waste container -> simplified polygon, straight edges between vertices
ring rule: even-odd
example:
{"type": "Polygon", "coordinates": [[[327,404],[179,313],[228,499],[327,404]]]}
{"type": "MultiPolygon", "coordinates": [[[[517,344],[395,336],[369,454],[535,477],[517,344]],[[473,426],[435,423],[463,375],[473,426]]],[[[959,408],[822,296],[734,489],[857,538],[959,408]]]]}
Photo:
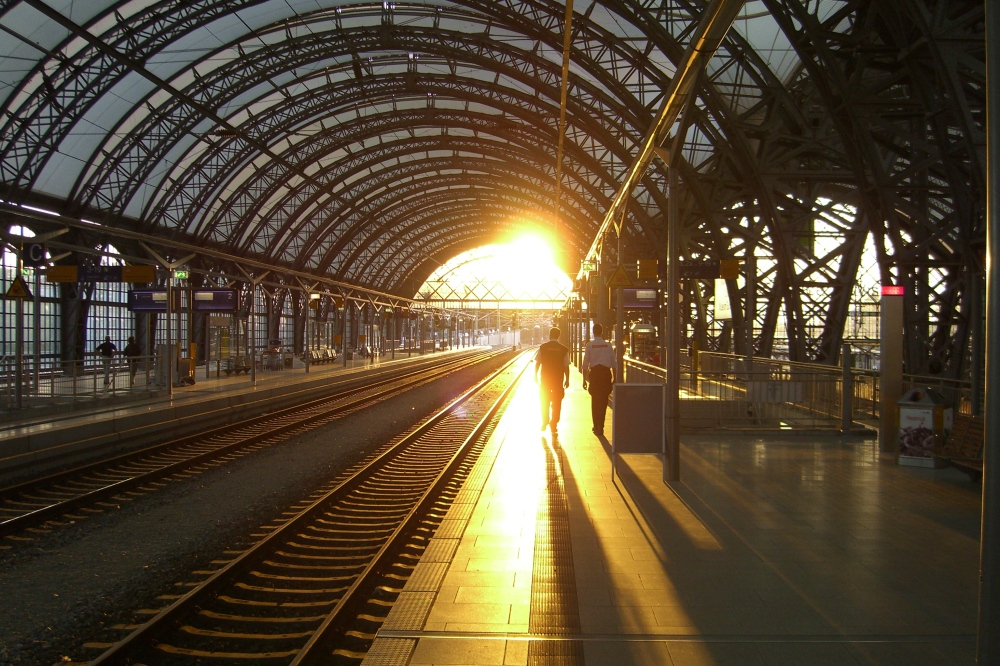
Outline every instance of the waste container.
{"type": "Polygon", "coordinates": [[[897,401],[899,427],[898,432],[898,464],[928,467],[940,466],[933,456],[933,450],[941,445],[952,427],[953,419],[953,410],[941,394],[929,388],[916,388],[908,391],[897,401]]]}

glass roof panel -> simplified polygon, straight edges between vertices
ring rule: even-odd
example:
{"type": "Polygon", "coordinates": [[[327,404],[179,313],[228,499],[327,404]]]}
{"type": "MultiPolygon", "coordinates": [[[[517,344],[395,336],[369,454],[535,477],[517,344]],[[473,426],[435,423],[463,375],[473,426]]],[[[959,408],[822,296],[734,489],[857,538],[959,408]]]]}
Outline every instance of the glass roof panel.
{"type": "MultiPolygon", "coordinates": [[[[749,0],[745,5],[743,10],[734,23],[733,29],[748,42],[764,61],[779,80],[784,81],[798,68],[800,60],[787,38],[774,19],[767,10],[762,0],[749,0]]],[[[825,0],[818,3],[827,6],[837,4],[836,0],[825,0]]]]}
{"type": "Polygon", "coordinates": [[[432,304],[458,306],[473,309],[480,308],[495,309],[560,308],[572,290],[572,281],[554,263],[548,241],[541,236],[526,234],[504,244],[487,245],[458,255],[436,269],[418,290],[414,297],[432,304]]]}

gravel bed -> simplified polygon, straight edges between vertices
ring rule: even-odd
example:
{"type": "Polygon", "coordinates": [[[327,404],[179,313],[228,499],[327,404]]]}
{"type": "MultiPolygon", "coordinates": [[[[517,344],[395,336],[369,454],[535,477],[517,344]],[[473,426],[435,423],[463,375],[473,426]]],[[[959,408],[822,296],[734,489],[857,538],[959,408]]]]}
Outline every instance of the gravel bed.
{"type": "Polygon", "coordinates": [[[14,546],[0,554],[0,664],[51,664],[88,661],[100,651],[81,647],[87,641],[110,640],[105,627],[133,623],[137,609],[163,607],[158,595],[177,592],[176,582],[201,579],[189,572],[210,567],[213,559],[229,559],[224,550],[243,550],[252,539],[248,535],[276,518],[336,474],[449,401],[504,362],[498,359],[456,373],[338,420],[293,440],[281,442],[135,499],[50,534],[35,534],[30,542],[3,542],[14,546]]]}

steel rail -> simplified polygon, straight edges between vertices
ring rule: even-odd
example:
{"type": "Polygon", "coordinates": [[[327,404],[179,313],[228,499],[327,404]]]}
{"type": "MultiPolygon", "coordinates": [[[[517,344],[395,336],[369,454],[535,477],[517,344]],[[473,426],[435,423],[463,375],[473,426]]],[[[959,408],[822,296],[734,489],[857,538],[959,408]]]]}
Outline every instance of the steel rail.
{"type": "MultiPolygon", "coordinates": [[[[525,357],[522,353],[430,417],[405,437],[373,458],[368,464],[354,472],[262,539],[184,594],[91,662],[92,666],[127,664],[172,626],[174,622],[191,612],[224,586],[237,582],[237,577],[284,546],[290,548],[289,543],[308,522],[327,514],[335,503],[348,498],[349,494],[380,473],[385,472],[385,467],[404,456],[434,429],[456,415],[456,411],[478,395],[525,357]]],[[[407,531],[404,527],[422,514],[433,497],[430,493],[430,487],[439,487],[446,478],[444,470],[450,470],[470,442],[475,441],[517,382],[517,375],[487,410],[489,416],[478,420],[472,435],[465,437],[421,496],[399,521],[391,536],[372,558],[382,561],[390,550],[389,543],[396,540],[407,531]]],[[[342,598],[312,633],[306,643],[294,652],[300,653],[307,647],[311,650],[322,641],[316,632],[325,632],[335,624],[336,616],[348,604],[342,598]]],[[[349,589],[350,593],[360,589],[363,576],[359,575],[349,589]]],[[[378,568],[370,560],[363,572],[368,573],[378,568]]],[[[361,522],[356,526],[363,529],[368,522],[361,522]]],[[[179,657],[179,653],[173,653],[167,659],[179,657]]],[[[244,654],[240,657],[245,661],[250,655],[244,654]]],[[[192,658],[205,659],[204,654],[192,658]]],[[[523,372],[526,363],[517,373],[523,372]]]]}
{"type": "MultiPolygon", "coordinates": [[[[517,383],[518,379],[527,367],[527,363],[520,370],[517,377],[506,387],[453,455],[451,459],[407,516],[362,573],[358,577],[290,665],[299,666],[316,658],[315,651],[327,638],[329,633],[341,620],[346,611],[360,601],[354,596],[365,587],[370,576],[377,572],[400,547],[400,542],[409,534],[417,520],[428,512],[429,508],[438,498],[465,458],[469,449],[484,433],[517,383]]],[[[518,360],[515,359],[497,373],[501,372],[518,360]]]]}
{"type": "MultiPolygon", "coordinates": [[[[209,461],[265,439],[287,433],[315,421],[347,412],[424,382],[455,371],[456,367],[474,364],[493,354],[477,354],[441,366],[425,367],[394,375],[366,385],[352,387],[297,405],[242,421],[213,428],[201,433],[160,444],[0,490],[0,503],[10,503],[28,493],[56,492],[47,490],[61,484],[76,483],[82,486],[94,485],[87,475],[104,473],[115,477],[122,476],[115,468],[124,465],[140,466],[154,464],[157,468],[96,487],[72,497],[0,522],[0,536],[11,534],[42,523],[77,509],[209,461]],[[252,431],[242,438],[216,446],[204,441],[220,437],[231,439],[242,429],[252,431]],[[185,456],[176,462],[160,464],[148,459],[152,456],[164,456],[173,454],[185,456]],[[178,450],[184,447],[212,446],[207,450],[189,456],[178,450]],[[332,403],[357,395],[360,390],[369,393],[332,408],[328,407],[332,403]],[[269,422],[282,421],[268,428],[269,422]],[[303,411],[310,412],[305,416],[300,416],[303,411]],[[263,431],[253,430],[265,426],[263,431]]],[[[32,502],[38,501],[38,497],[31,497],[32,502]]]]}

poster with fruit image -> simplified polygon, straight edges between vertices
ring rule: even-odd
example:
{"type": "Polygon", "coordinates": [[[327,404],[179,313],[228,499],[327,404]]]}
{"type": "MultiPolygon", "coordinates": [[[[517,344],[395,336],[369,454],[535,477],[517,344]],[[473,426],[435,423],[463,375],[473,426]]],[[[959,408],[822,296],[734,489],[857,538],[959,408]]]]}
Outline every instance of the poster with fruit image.
{"type": "Polygon", "coordinates": [[[934,433],[934,411],[929,409],[911,409],[901,408],[899,416],[899,452],[900,456],[923,457],[932,457],[935,440],[934,433]]]}

